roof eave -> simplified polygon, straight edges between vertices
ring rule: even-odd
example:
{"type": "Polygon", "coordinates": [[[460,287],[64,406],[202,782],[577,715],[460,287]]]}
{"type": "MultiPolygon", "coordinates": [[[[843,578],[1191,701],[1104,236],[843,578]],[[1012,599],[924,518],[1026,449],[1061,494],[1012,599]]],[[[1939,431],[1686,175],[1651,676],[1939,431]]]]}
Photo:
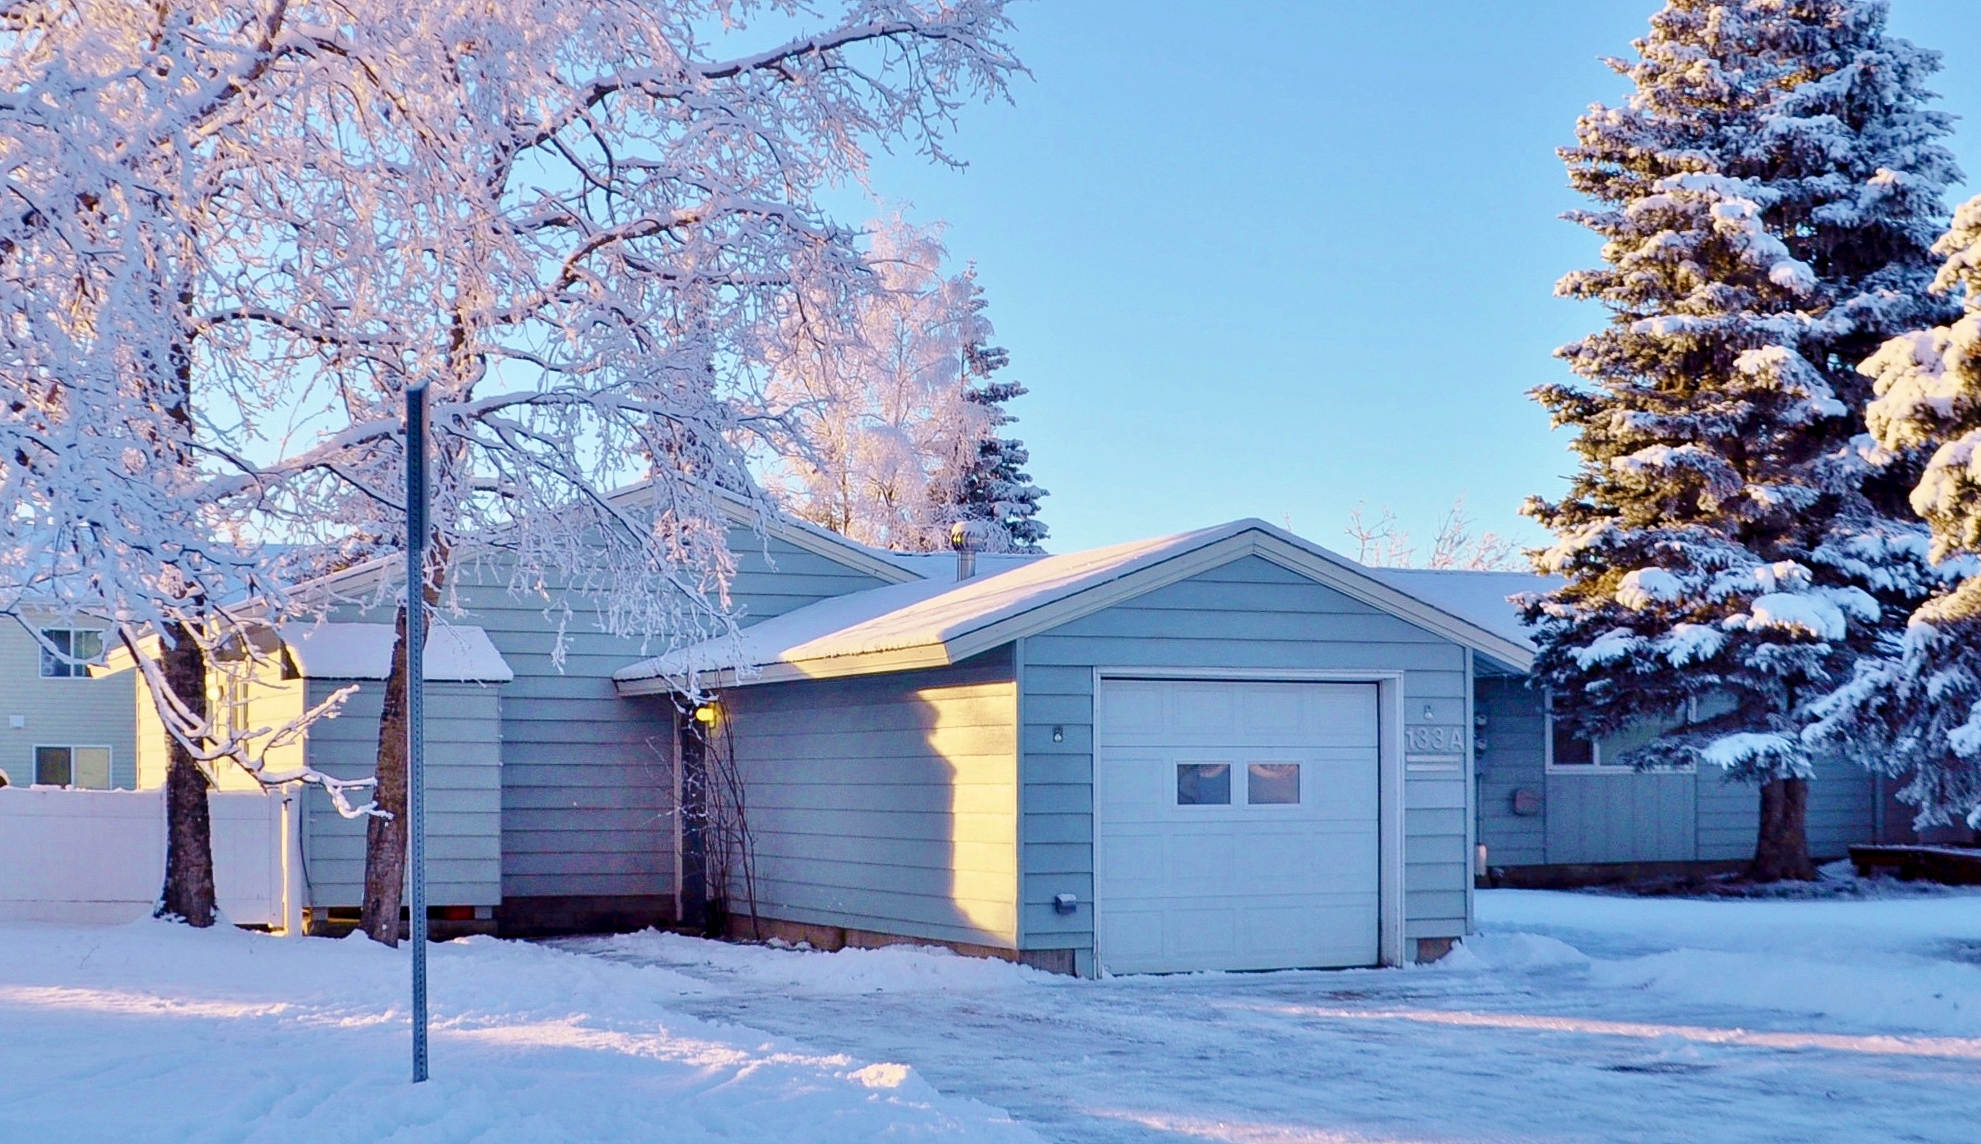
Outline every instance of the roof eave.
{"type": "MultiPolygon", "coordinates": [[[[765,664],[707,669],[691,673],[700,685],[718,689],[800,681],[842,678],[951,666],[960,660],[943,644],[921,644],[865,653],[808,659],[782,660],[765,664]]],[[[615,690],[622,698],[676,693],[675,682],[680,676],[661,673],[646,676],[614,680],[615,690]]]]}
{"type": "MultiPolygon", "coordinates": [[[[951,665],[1023,638],[1038,634],[1153,590],[1254,554],[1407,622],[1528,673],[1533,668],[1533,650],[1381,582],[1360,569],[1262,527],[1252,527],[1170,555],[1141,568],[978,627],[957,632],[943,641],[868,653],[778,662],[749,670],[723,669],[700,674],[710,685],[745,686],[762,683],[842,677],[951,665]]],[[[657,675],[649,679],[617,682],[621,695],[665,693],[673,689],[657,675]]]]}

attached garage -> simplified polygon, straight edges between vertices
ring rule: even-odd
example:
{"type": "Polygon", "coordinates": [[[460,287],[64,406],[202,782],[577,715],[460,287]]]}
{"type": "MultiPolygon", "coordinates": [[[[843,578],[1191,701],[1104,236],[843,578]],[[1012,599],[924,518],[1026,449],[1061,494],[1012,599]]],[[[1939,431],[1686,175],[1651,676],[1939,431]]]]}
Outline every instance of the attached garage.
{"type": "Polygon", "coordinates": [[[1192,533],[994,568],[974,578],[910,582],[823,601],[615,674],[622,696],[719,693],[715,749],[731,751],[753,809],[759,917],[813,943],[929,940],[1081,974],[1381,966],[1437,955],[1470,929],[1473,845],[1472,684],[1476,659],[1525,669],[1528,649],[1376,579],[1367,569],[1256,520],[1192,533]]]}
{"type": "Polygon", "coordinates": [[[1097,951],[1101,971],[1119,973],[1369,966],[1381,961],[1382,788],[1378,683],[1348,682],[1102,678],[1098,692],[1095,792],[1097,951]]]}

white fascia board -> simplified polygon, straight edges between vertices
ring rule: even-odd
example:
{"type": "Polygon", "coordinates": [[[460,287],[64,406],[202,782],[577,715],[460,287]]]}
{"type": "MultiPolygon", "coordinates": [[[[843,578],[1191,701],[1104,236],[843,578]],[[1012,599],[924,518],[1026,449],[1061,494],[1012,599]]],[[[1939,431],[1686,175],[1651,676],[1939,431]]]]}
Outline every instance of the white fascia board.
{"type": "MultiPolygon", "coordinates": [[[[857,655],[755,665],[744,668],[725,668],[695,673],[698,685],[717,690],[768,684],[899,672],[951,666],[955,662],[943,645],[932,644],[857,655]]],[[[613,681],[617,694],[624,697],[670,694],[676,691],[669,676],[647,676],[636,679],[613,681]]]]}
{"type": "MultiPolygon", "coordinates": [[[[814,678],[833,678],[953,664],[1253,554],[1425,630],[1527,671],[1532,667],[1533,651],[1382,583],[1353,568],[1262,531],[1248,530],[1175,555],[1132,573],[1044,603],[1025,612],[952,637],[948,642],[880,652],[762,665],[752,677],[734,680],[731,686],[814,678]]],[[[621,694],[650,693],[633,691],[623,684],[621,694]]]]}
{"type": "Polygon", "coordinates": [[[1134,597],[1247,556],[1257,556],[1453,642],[1531,670],[1533,651],[1397,590],[1356,569],[1263,531],[1243,532],[1026,613],[950,641],[951,658],[961,660],[1007,642],[1041,632],[1134,597]]]}

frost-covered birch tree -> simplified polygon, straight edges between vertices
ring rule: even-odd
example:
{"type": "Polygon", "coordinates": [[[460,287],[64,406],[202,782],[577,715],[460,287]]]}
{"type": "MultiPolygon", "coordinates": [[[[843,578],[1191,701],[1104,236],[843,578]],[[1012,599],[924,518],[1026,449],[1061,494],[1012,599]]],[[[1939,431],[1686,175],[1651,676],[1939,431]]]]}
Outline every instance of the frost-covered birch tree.
{"type": "Polygon", "coordinates": [[[1673,730],[1635,756],[1640,764],[1701,763],[1761,788],[1754,877],[1813,877],[1805,833],[1811,709],[1929,589],[1924,536],[1903,502],[1909,467],[1862,436],[1870,382],[1853,368],[1891,335],[1939,321],[1947,303],[1927,293],[1946,187],[1958,174],[1941,140],[1950,120],[1927,106],[1938,56],[1887,34],[1885,0],[1669,0],[1637,45],[1638,60],[1613,64],[1634,86],[1622,106],[1595,106],[1579,120],[1576,145],[1563,150],[1573,185],[1594,203],[1570,217],[1604,237],[1603,267],[1567,275],[1558,293],[1601,303],[1611,314],[1606,328],[1559,351],[1581,380],[1535,390],[1582,459],[1564,500],[1532,500],[1527,511],[1557,535],[1536,563],[1568,583],[1527,606],[1542,645],[1536,668],[1563,719],[1590,737],[1641,721],[1680,722],[1693,700],[1707,717],[1673,730]]]}
{"type": "Polygon", "coordinates": [[[1945,573],[1946,585],[1912,614],[1905,630],[1881,656],[1864,659],[1852,680],[1820,704],[1809,738],[1817,745],[1849,754],[1882,773],[1908,779],[1898,797],[1917,808],[1920,826],[1959,821],[1981,829],[1981,577],[1976,576],[1981,550],[1981,201],[1980,196],[1965,203],[1935,250],[1946,257],[1932,288],[1939,294],[1964,301],[1964,313],[1953,322],[1896,336],[1861,365],[1878,394],[1866,413],[1869,426],[1879,445],[1895,453],[1931,453],[1910,503],[1932,528],[1932,558],[1945,573]]]}
{"type": "Polygon", "coordinates": [[[1027,459],[1022,443],[998,434],[1012,419],[1003,406],[1025,389],[991,376],[1009,362],[1006,351],[989,343],[992,332],[974,269],[946,273],[940,227],[916,227],[896,215],[872,226],[867,260],[873,274],[872,288],[856,299],[842,340],[799,339],[777,360],[766,395],[792,431],[787,439],[765,441],[762,469],[767,486],[788,511],[868,545],[907,551],[933,551],[949,547],[953,525],[969,520],[974,541],[994,551],[1033,550],[1046,531],[1036,515],[1042,494],[1021,470],[1027,459]]]}
{"type": "MultiPolygon", "coordinates": [[[[726,519],[717,500],[754,490],[739,441],[754,433],[770,359],[794,344],[844,342],[843,316],[871,283],[854,232],[829,219],[817,202],[824,186],[860,175],[874,142],[904,142],[943,162],[951,114],[962,100],[1000,93],[1011,69],[1001,0],[859,0],[825,14],[712,0],[543,0],[523,4],[457,1],[364,8],[363,17],[316,27],[319,48],[353,64],[333,85],[301,75],[263,100],[260,147],[316,156],[305,173],[241,171],[240,250],[269,252],[232,283],[236,300],[219,318],[253,329],[265,360],[289,363],[295,446],[261,469],[260,512],[287,537],[369,536],[387,551],[403,531],[403,398],[415,386],[429,393],[435,438],[432,554],[420,590],[444,606],[464,565],[482,560],[521,595],[590,601],[594,615],[553,608],[556,619],[669,642],[728,631],[726,519]],[[753,36],[744,19],[767,10],[816,29],[770,40],[753,36]]],[[[397,588],[376,602],[396,606],[397,639],[379,728],[378,815],[370,822],[363,927],[378,941],[396,941],[405,856],[404,679],[405,601],[397,588]]]]}
{"type": "MultiPolygon", "coordinates": [[[[905,142],[938,159],[959,101],[999,92],[1010,69],[1001,0],[858,0],[823,14],[782,4],[554,0],[406,5],[234,0],[172,6],[99,1],[17,5],[0,16],[5,51],[7,328],[6,584],[113,616],[131,636],[162,635],[166,670],[150,674],[177,748],[195,763],[257,758],[202,710],[212,653],[254,646],[225,603],[252,597],[263,622],[297,602],[260,538],[279,538],[304,566],[392,553],[403,531],[400,409],[408,387],[429,388],[438,440],[434,553],[423,590],[443,600],[462,561],[490,556],[520,593],[559,587],[592,600],[605,630],[685,639],[725,628],[729,561],[717,490],[753,487],[733,441],[747,427],[770,344],[836,337],[835,322],[868,282],[853,236],[818,209],[817,191],[860,172],[874,140],[905,142]],[[761,14],[813,32],[754,38],[744,22],[761,14]]],[[[403,858],[403,629],[380,732],[380,810],[373,823],[365,925],[377,937],[396,937],[403,858]]]]}
{"type": "Polygon", "coordinates": [[[285,6],[223,0],[173,5],[53,0],[8,6],[0,20],[0,436],[0,611],[32,606],[110,620],[114,639],[133,658],[168,735],[168,850],[161,911],[210,925],[215,904],[205,795],[214,767],[239,765],[265,782],[321,781],[343,798],[343,784],[306,770],[273,773],[262,765],[267,751],[336,707],[330,703],[294,725],[240,734],[207,712],[208,667],[224,658],[245,672],[254,658],[215,653],[252,646],[228,604],[253,593],[279,611],[282,582],[241,526],[254,481],[238,452],[266,398],[223,330],[204,322],[209,307],[224,290],[225,237],[215,232],[213,213],[224,193],[214,174],[240,155],[235,144],[273,69],[306,66],[310,45],[288,29],[285,6]]]}

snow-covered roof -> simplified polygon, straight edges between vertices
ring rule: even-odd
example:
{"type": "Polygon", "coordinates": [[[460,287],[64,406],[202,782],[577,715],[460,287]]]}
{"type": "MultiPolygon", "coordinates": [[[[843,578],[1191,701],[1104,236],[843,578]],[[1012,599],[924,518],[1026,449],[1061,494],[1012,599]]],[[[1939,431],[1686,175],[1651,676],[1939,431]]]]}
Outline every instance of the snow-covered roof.
{"type": "Polygon", "coordinates": [[[1534,649],[1531,630],[1527,628],[1510,598],[1518,594],[1546,592],[1561,586],[1558,578],[1518,572],[1370,568],[1374,576],[1437,607],[1530,649],[1534,649]]]}
{"type": "MultiPolygon", "coordinates": [[[[386,679],[389,673],[396,629],[389,623],[323,623],[282,624],[277,630],[304,677],[324,679],[386,679]]],[[[515,678],[512,670],[480,626],[433,624],[425,649],[424,674],[427,681],[456,682],[506,682],[515,678]]]]}
{"type": "Polygon", "coordinates": [[[727,673],[732,682],[766,682],[900,670],[953,663],[1165,584],[1252,553],[1265,556],[1341,591],[1522,668],[1532,660],[1530,648],[1377,579],[1364,567],[1259,520],[1241,520],[1209,529],[1037,559],[961,582],[945,579],[915,581],[824,600],[746,628],[735,636],[708,641],[635,663],[614,674],[622,694],[659,693],[685,678],[727,673]]]}
{"type": "MultiPolygon", "coordinates": [[[[876,550],[881,556],[897,566],[926,579],[955,582],[958,558],[954,551],[946,552],[913,553],[887,550],[876,550]]],[[[975,558],[978,576],[996,574],[1046,558],[1044,554],[978,553],[975,558]]]]}

